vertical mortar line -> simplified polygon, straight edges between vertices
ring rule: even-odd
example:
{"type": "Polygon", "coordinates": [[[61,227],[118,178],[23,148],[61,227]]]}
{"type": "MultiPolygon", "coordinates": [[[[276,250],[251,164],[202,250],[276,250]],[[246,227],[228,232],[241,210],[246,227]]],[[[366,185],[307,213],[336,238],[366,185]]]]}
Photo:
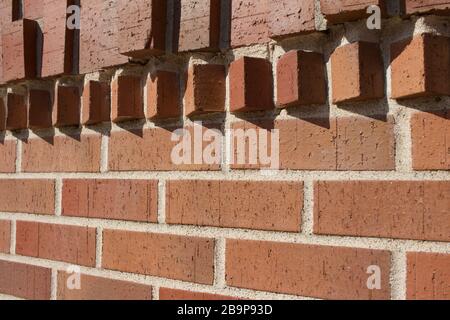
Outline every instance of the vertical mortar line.
{"type": "Polygon", "coordinates": [[[16,141],[16,151],[15,172],[17,173],[21,173],[22,171],[22,151],[23,147],[22,144],[22,140],[18,138],[14,138],[16,141]]]}
{"type": "Polygon", "coordinates": [[[101,269],[102,267],[102,259],[103,239],[103,228],[104,227],[98,226],[96,230],[96,268],[101,269]]]}
{"type": "Polygon", "coordinates": [[[101,173],[105,173],[108,172],[108,153],[109,141],[109,137],[107,133],[105,132],[102,133],[101,142],[100,171],[101,173]]]}
{"type": "Polygon", "coordinates": [[[152,286],[151,292],[152,294],[151,293],[152,297],[152,300],[160,300],[159,297],[159,286],[152,286]]]}
{"type": "Polygon", "coordinates": [[[15,249],[16,247],[16,229],[17,231],[16,222],[16,218],[13,218],[10,223],[11,223],[10,238],[10,253],[11,255],[15,255],[16,253],[15,249]]]}
{"type": "Polygon", "coordinates": [[[57,270],[56,268],[52,268],[51,273],[51,296],[50,300],[57,300],[57,270]]]}
{"type": "Polygon", "coordinates": [[[214,286],[221,289],[226,287],[226,272],[225,268],[226,242],[225,238],[221,237],[220,238],[216,238],[215,247],[214,271],[214,286]]]}
{"type": "Polygon", "coordinates": [[[157,220],[158,224],[165,224],[166,222],[166,214],[165,210],[166,206],[166,181],[164,180],[159,180],[158,185],[158,195],[157,216],[157,220]]]}
{"type": "Polygon", "coordinates": [[[390,278],[391,292],[391,300],[406,300],[406,290],[407,268],[407,261],[406,252],[400,249],[398,250],[392,251],[391,262],[390,278]]]}
{"type": "Polygon", "coordinates": [[[55,205],[54,203],[55,209],[55,216],[61,216],[62,214],[62,193],[63,183],[63,179],[58,177],[59,178],[55,178],[55,205]]]}
{"type": "Polygon", "coordinates": [[[301,215],[302,218],[301,223],[301,233],[308,235],[313,235],[314,231],[314,183],[313,179],[304,179],[304,198],[303,209],[301,215]]]}
{"type": "Polygon", "coordinates": [[[224,133],[223,137],[222,156],[222,170],[225,174],[230,172],[231,164],[231,156],[232,158],[231,151],[232,153],[231,146],[231,123],[230,104],[230,100],[229,65],[229,61],[226,61],[225,67],[226,75],[225,84],[226,88],[225,97],[225,118],[223,127],[224,133]]]}

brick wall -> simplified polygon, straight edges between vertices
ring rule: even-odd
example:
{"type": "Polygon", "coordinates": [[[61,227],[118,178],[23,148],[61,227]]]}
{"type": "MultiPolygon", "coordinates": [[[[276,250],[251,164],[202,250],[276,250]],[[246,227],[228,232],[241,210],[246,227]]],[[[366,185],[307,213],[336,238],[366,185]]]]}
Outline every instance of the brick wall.
{"type": "MultiPolygon", "coordinates": [[[[81,30],[68,30],[64,22],[66,7],[79,1],[23,1],[23,18],[13,22],[12,1],[0,0],[0,298],[36,299],[450,299],[450,33],[450,1],[436,0],[360,1],[297,0],[289,1],[212,1],[187,0],[175,1],[113,0],[81,1],[81,30]],[[188,163],[173,163],[173,131],[184,129],[185,135],[214,129],[221,139],[217,150],[218,164],[200,161],[190,154],[188,163]],[[236,164],[239,150],[229,130],[254,130],[271,136],[279,132],[279,172],[268,171],[263,154],[236,164]],[[380,5],[383,18],[381,30],[369,30],[365,23],[367,5],[380,5]],[[68,270],[80,270],[81,289],[70,290],[68,270]],[[380,288],[366,285],[374,266],[379,270],[380,288]]],[[[209,145],[189,140],[187,144],[204,151],[209,145]]],[[[251,144],[245,139],[244,150],[251,151],[251,144]]]]}

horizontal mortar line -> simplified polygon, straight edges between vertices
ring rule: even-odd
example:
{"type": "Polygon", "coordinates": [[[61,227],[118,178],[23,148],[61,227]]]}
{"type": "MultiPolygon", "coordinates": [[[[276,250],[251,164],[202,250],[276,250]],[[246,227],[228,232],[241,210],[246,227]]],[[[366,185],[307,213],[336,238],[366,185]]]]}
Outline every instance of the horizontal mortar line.
{"type": "MultiPolygon", "coordinates": [[[[92,268],[83,266],[79,266],[82,274],[107,278],[116,280],[129,281],[142,284],[173,289],[191,291],[195,291],[250,299],[287,300],[318,300],[316,298],[281,294],[248,289],[244,289],[232,287],[218,288],[212,286],[165,278],[159,277],[132,273],[103,269],[92,268]]],[[[62,271],[73,265],[69,263],[44,259],[16,255],[0,254],[0,260],[4,261],[27,264],[42,267],[55,269],[62,271]]]]}
{"type": "Polygon", "coordinates": [[[24,300],[24,299],[10,295],[8,295],[0,293],[0,300],[24,300]]]}
{"type": "Polygon", "coordinates": [[[59,216],[50,216],[20,213],[0,213],[0,219],[15,219],[18,221],[26,221],[73,226],[79,226],[96,228],[101,227],[104,229],[125,231],[150,233],[209,238],[213,239],[218,238],[241,240],[270,241],[285,243],[315,245],[380,250],[388,250],[392,251],[397,250],[439,253],[450,253],[450,243],[446,242],[436,241],[409,240],[389,238],[361,237],[326,235],[308,235],[300,233],[294,233],[271,231],[266,231],[249,229],[227,228],[187,225],[175,225],[144,223],[125,221],[59,216]]]}

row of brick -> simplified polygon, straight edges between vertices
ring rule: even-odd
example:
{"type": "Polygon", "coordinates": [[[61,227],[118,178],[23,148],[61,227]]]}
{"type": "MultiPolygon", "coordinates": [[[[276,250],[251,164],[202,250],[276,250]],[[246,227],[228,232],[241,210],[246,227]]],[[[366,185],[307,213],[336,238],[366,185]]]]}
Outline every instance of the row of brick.
{"type": "MultiPolygon", "coordinates": [[[[450,181],[319,181],[314,184],[314,234],[327,235],[407,239],[434,241],[450,241],[450,221],[448,217],[450,181]]],[[[167,181],[166,186],[166,223],[173,225],[187,225],[292,232],[301,232],[301,216],[303,208],[303,182],[277,182],[188,180],[186,181],[167,181]]],[[[62,190],[62,216],[122,220],[157,223],[158,190],[157,181],[137,180],[64,180],[62,190]]],[[[0,185],[5,192],[0,195],[0,212],[20,212],[52,215],[55,211],[54,181],[49,180],[1,180],[0,185]]],[[[28,248],[35,248],[39,242],[32,242],[28,248]]],[[[6,238],[4,247],[8,247],[6,238]]]]}
{"type": "MultiPolygon", "coordinates": [[[[391,295],[390,282],[391,255],[388,251],[353,248],[320,246],[256,241],[226,240],[226,285],[233,287],[329,299],[389,299],[391,295]],[[381,289],[371,290],[367,287],[367,268],[374,265],[380,267],[381,289]],[[267,278],[266,274],[271,274],[271,279],[267,278]]],[[[144,274],[212,285],[214,276],[214,247],[213,240],[156,234],[144,234],[106,230],[104,234],[104,261],[103,266],[107,269],[144,274]],[[129,259],[127,265],[121,262],[123,258],[129,259]]],[[[408,299],[449,299],[450,289],[448,281],[450,267],[450,255],[429,253],[407,252],[407,278],[406,283],[408,299]]],[[[59,270],[57,278],[57,299],[152,299],[151,286],[128,282],[86,275],[81,275],[81,290],[70,290],[67,286],[68,273],[59,270]]],[[[43,267],[0,260],[0,292],[26,299],[49,299],[51,294],[51,269],[43,267]]],[[[230,297],[160,288],[160,299],[226,299],[230,297]]]]}

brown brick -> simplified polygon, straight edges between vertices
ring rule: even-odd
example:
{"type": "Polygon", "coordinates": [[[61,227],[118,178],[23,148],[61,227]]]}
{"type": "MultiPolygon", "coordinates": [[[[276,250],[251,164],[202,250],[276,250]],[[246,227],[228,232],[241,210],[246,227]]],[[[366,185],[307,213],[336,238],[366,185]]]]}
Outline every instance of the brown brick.
{"type": "Polygon", "coordinates": [[[78,87],[74,86],[57,85],[55,91],[55,103],[53,109],[52,119],[54,127],[73,126],[78,126],[80,123],[81,101],[80,89],[78,87]]]}
{"type": "Polygon", "coordinates": [[[410,39],[403,40],[393,44],[391,48],[392,91],[392,98],[398,99],[442,95],[450,95],[450,82],[448,81],[450,70],[450,38],[441,36],[437,36],[430,34],[423,34],[410,39]]]}
{"type": "Polygon", "coordinates": [[[323,54],[318,53],[293,50],[282,56],[278,62],[277,67],[277,104],[284,107],[301,105],[324,104],[327,100],[327,95],[325,73],[325,66],[323,54]]]}
{"type": "Polygon", "coordinates": [[[450,205],[450,200],[447,195],[450,185],[449,181],[350,181],[331,181],[327,182],[323,181],[315,183],[315,204],[314,233],[325,235],[344,235],[362,237],[374,237],[436,241],[450,241],[450,219],[448,219],[448,209],[450,205]]]}
{"type": "Polygon", "coordinates": [[[16,166],[16,159],[17,141],[15,140],[5,140],[1,141],[0,139],[0,173],[11,173],[15,172],[16,166]]]}
{"type": "Polygon", "coordinates": [[[97,81],[88,81],[84,87],[82,98],[82,121],[81,121],[83,125],[91,125],[110,121],[111,105],[111,89],[109,83],[105,82],[97,81]]]}
{"type": "Polygon", "coordinates": [[[118,30],[119,52],[125,55],[135,57],[144,57],[150,55],[163,53],[165,49],[167,2],[166,0],[133,0],[129,1],[119,1],[117,5],[118,15],[118,30]]]}
{"type": "Polygon", "coordinates": [[[232,112],[241,112],[265,110],[273,109],[274,105],[273,100],[273,80],[271,63],[265,59],[248,57],[244,57],[231,63],[229,71],[230,91],[230,107],[232,112]]]}
{"type": "Polygon", "coordinates": [[[180,81],[178,73],[167,71],[159,70],[149,76],[147,80],[147,117],[151,119],[160,119],[177,118],[181,116],[180,97],[180,81]]]}
{"type": "Polygon", "coordinates": [[[159,300],[191,300],[202,301],[202,300],[206,301],[210,300],[212,301],[227,300],[238,300],[232,297],[214,294],[197,292],[180,290],[167,288],[159,288],[159,300]]]}
{"type": "Polygon", "coordinates": [[[51,296],[51,269],[13,262],[3,261],[0,260],[0,292],[9,295],[25,299],[38,300],[49,300],[51,296]]]}
{"type": "Polygon", "coordinates": [[[61,261],[84,266],[94,267],[96,256],[96,229],[87,227],[63,225],[49,224],[33,222],[17,221],[16,228],[16,253],[19,255],[51,260],[61,261]]]}
{"type": "Polygon", "coordinates": [[[0,193],[0,211],[7,212],[12,212],[36,214],[54,214],[55,197],[54,190],[54,180],[35,180],[13,179],[8,179],[6,180],[0,180],[0,189],[4,191],[0,193]]]}
{"type": "Polygon", "coordinates": [[[182,52],[198,50],[219,50],[221,14],[221,0],[179,0],[180,12],[180,23],[178,45],[178,51],[182,52]]]}
{"type": "Polygon", "coordinates": [[[440,14],[444,14],[448,15],[450,12],[450,0],[405,0],[406,10],[406,14],[427,13],[440,14]]]}
{"type": "Polygon", "coordinates": [[[412,145],[412,152],[413,166],[414,170],[450,170],[450,111],[442,111],[438,112],[417,112],[412,115],[411,123],[412,145]]]}
{"type": "Polygon", "coordinates": [[[28,109],[29,117],[28,124],[29,128],[34,129],[52,128],[52,105],[51,94],[48,90],[30,89],[28,92],[28,109]]]}
{"type": "Polygon", "coordinates": [[[7,220],[0,220],[0,253],[4,253],[6,254],[10,253],[11,233],[11,221],[7,220]]]}
{"type": "Polygon", "coordinates": [[[143,233],[113,230],[105,230],[103,233],[103,256],[102,267],[108,269],[148,275],[204,284],[213,284],[214,278],[214,241],[210,239],[162,234],[143,233]]]}
{"type": "Polygon", "coordinates": [[[390,299],[390,291],[389,274],[390,270],[390,253],[386,251],[339,247],[318,246],[310,245],[256,241],[227,240],[226,249],[226,281],[229,286],[318,298],[331,299],[390,299]],[[367,275],[368,266],[376,265],[381,268],[381,290],[371,290],[367,288],[368,273],[367,275]]]}
{"type": "Polygon", "coordinates": [[[185,111],[187,115],[192,115],[200,113],[213,112],[225,112],[226,79],[225,68],[223,65],[214,65],[198,64],[189,66],[185,96],[185,111]]]}
{"type": "Polygon", "coordinates": [[[417,252],[409,252],[407,255],[407,299],[414,300],[450,300],[450,254],[421,253],[417,252]]]}
{"type": "Polygon", "coordinates": [[[275,38],[307,33],[315,31],[315,0],[280,0],[278,1],[269,1],[268,4],[269,8],[268,17],[269,35],[271,38],[275,38]]]}
{"type": "Polygon", "coordinates": [[[167,181],[166,186],[166,222],[170,224],[240,228],[266,230],[296,232],[300,232],[300,217],[303,206],[303,186],[301,182],[214,181],[188,180],[184,181],[167,181]]]}
{"type": "Polygon", "coordinates": [[[71,275],[63,271],[58,271],[57,298],[59,300],[152,300],[152,287],[145,285],[132,282],[117,280],[81,274],[80,279],[81,288],[78,290],[70,290],[67,286],[67,282],[71,275]]]}
{"type": "Polygon", "coordinates": [[[7,117],[6,128],[9,130],[20,130],[28,128],[28,109],[25,95],[17,93],[7,93],[7,117]]]}
{"type": "Polygon", "coordinates": [[[372,5],[376,5],[380,7],[383,15],[386,15],[387,7],[386,0],[367,0],[363,1],[359,0],[320,0],[321,12],[325,16],[329,23],[335,24],[367,18],[370,14],[367,14],[367,8],[372,5]]]}
{"type": "Polygon", "coordinates": [[[132,76],[122,75],[112,81],[112,106],[111,117],[113,122],[118,122],[144,118],[143,99],[143,94],[141,78],[137,76],[132,76]]]}
{"type": "Polygon", "coordinates": [[[22,145],[22,172],[100,172],[100,159],[101,135],[97,134],[82,134],[84,135],[61,136],[57,136],[45,138],[32,138],[22,145]]]}
{"type": "Polygon", "coordinates": [[[236,47],[247,46],[255,44],[263,44],[270,41],[269,34],[268,16],[270,0],[231,0],[231,8],[232,14],[231,23],[231,46],[236,47]]]}
{"type": "Polygon", "coordinates": [[[157,222],[158,182],[146,180],[105,180],[69,179],[63,181],[62,200],[62,216],[70,216],[92,218],[124,220],[147,222],[157,222]]]}

